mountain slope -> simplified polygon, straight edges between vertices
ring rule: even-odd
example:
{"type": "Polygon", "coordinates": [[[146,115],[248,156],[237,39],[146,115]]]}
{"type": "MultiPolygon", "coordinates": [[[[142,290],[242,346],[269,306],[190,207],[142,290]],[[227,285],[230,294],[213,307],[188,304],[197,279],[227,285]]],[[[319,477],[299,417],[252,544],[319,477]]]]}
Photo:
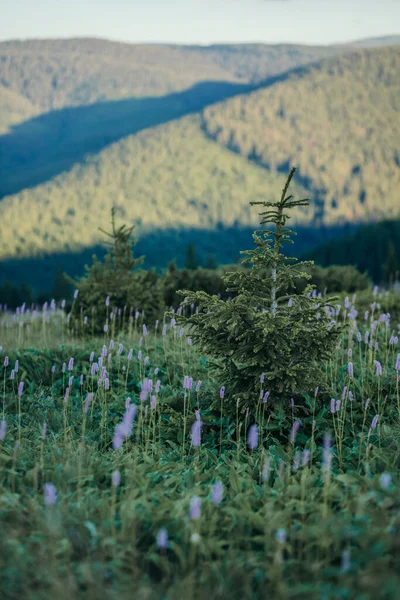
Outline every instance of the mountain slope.
{"type": "Polygon", "coordinates": [[[42,112],[65,107],[132,97],[157,96],[182,91],[201,81],[225,81],[247,83],[257,83],[267,78],[295,67],[346,51],[339,47],[317,47],[293,45],[276,45],[248,44],[207,46],[139,45],[119,43],[100,39],[71,39],[67,40],[40,40],[0,42],[0,85],[21,94],[42,112]]]}
{"type": "MultiPolygon", "coordinates": [[[[400,207],[398,195],[400,163],[398,155],[399,121],[399,49],[356,51],[351,55],[328,60],[278,76],[265,88],[216,104],[193,116],[187,116],[156,127],[148,122],[148,129],[121,139],[96,154],[84,157],[69,170],[38,186],[4,198],[0,204],[0,258],[26,257],[91,248],[100,240],[97,227],[107,228],[111,205],[116,204],[121,219],[139,225],[138,233],[144,235],[165,231],[171,237],[182,231],[196,230],[198,236],[207,236],[225,228],[249,228],[257,224],[257,210],[248,206],[249,201],[264,198],[274,199],[279,193],[291,162],[299,163],[300,173],[294,193],[311,196],[311,207],[296,214],[295,222],[308,226],[358,223],[397,213],[400,207]],[[309,189],[307,195],[300,185],[309,189]]],[[[64,121],[63,147],[76,145],[82,125],[99,112],[94,122],[103,120],[105,107],[99,104],[94,107],[79,107],[71,111],[82,111],[82,121],[76,121],[78,132],[72,132],[68,120],[64,121]]],[[[52,113],[19,126],[43,126],[52,113]]],[[[115,118],[124,120],[124,113],[116,111],[115,118]]],[[[111,110],[110,133],[115,124],[111,110]]]]}
{"type": "Polygon", "coordinates": [[[400,45],[400,35],[389,35],[387,36],[368,38],[354,41],[347,45],[349,45],[355,48],[375,48],[389,46],[396,46],[400,45]]]}
{"type": "MultiPolygon", "coordinates": [[[[120,219],[139,225],[139,233],[157,229],[174,230],[196,228],[204,231],[224,227],[256,225],[258,209],[249,207],[249,201],[268,197],[273,198],[279,194],[285,179],[284,175],[268,175],[265,171],[206,138],[200,128],[200,116],[184,118],[128,137],[112,145],[101,153],[88,158],[82,164],[42,185],[5,198],[1,201],[0,240],[0,257],[27,256],[80,249],[94,245],[103,238],[97,227],[108,228],[111,207],[115,203],[120,219]]],[[[299,222],[309,222],[310,209],[299,213],[299,222]]]]}
{"type": "Polygon", "coordinates": [[[7,88],[5,88],[0,85],[0,135],[8,133],[11,126],[26,120],[38,113],[38,109],[26,98],[17,92],[7,88]]]}
{"type": "Polygon", "coordinates": [[[129,135],[201,110],[208,105],[254,88],[244,84],[225,82],[202,82],[182,92],[151,98],[134,98],[97,103],[87,106],[70,107],[42,114],[14,126],[7,135],[0,136],[0,198],[34,186],[48,180],[83,160],[87,154],[99,152],[114,142],[129,135]]]}
{"type": "Polygon", "coordinates": [[[341,57],[324,61],[288,75],[286,79],[273,85],[208,108],[203,112],[203,129],[210,137],[245,157],[254,160],[272,172],[287,171],[289,164],[299,165],[299,177],[318,203],[317,221],[325,224],[358,221],[396,216],[400,210],[400,154],[398,142],[400,136],[400,47],[392,47],[384,49],[363,50],[341,57]]]}

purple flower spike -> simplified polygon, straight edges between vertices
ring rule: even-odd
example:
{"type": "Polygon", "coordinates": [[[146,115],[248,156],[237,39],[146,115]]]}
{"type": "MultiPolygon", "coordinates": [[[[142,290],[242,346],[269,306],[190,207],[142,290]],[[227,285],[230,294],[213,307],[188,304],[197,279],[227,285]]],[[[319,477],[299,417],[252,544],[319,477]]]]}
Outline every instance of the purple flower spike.
{"type": "Polygon", "coordinates": [[[92,401],[93,395],[92,393],[88,393],[86,397],[83,409],[85,415],[88,412],[91,401],[92,401]]]}
{"type": "Polygon", "coordinates": [[[282,528],[279,528],[276,533],[275,538],[278,543],[282,545],[285,544],[287,535],[286,530],[282,528]]]}
{"type": "Polygon", "coordinates": [[[307,466],[308,463],[310,458],[310,451],[309,449],[305,449],[303,452],[302,461],[302,465],[303,467],[307,466]]]}
{"type": "Polygon", "coordinates": [[[224,399],[225,393],[225,388],[223,385],[220,389],[220,399],[224,399]]]}
{"type": "Polygon", "coordinates": [[[5,437],[6,433],[7,425],[5,420],[2,420],[0,424],[0,441],[3,441],[5,437]]]}
{"type": "Polygon", "coordinates": [[[351,554],[349,549],[345,549],[343,552],[342,556],[341,565],[341,570],[344,574],[345,573],[351,570],[351,554]]]}
{"type": "Polygon", "coordinates": [[[21,397],[23,393],[24,387],[24,383],[22,380],[19,384],[18,389],[18,396],[21,397]]]}
{"type": "Polygon", "coordinates": [[[354,363],[350,362],[348,364],[348,374],[351,379],[353,376],[353,364],[354,363]]]}
{"type": "Polygon", "coordinates": [[[190,505],[190,509],[189,513],[192,520],[197,520],[200,518],[201,514],[201,499],[197,496],[195,496],[191,498],[190,505]]]}
{"type": "Polygon", "coordinates": [[[380,485],[383,490],[387,490],[390,486],[391,484],[392,478],[390,474],[382,474],[379,479],[380,485]]]}
{"type": "Polygon", "coordinates": [[[200,447],[201,443],[201,430],[202,424],[201,420],[196,419],[192,426],[191,433],[191,442],[193,447],[200,447]]]}
{"type": "Polygon", "coordinates": [[[112,474],[112,483],[113,487],[117,488],[120,484],[121,480],[121,476],[119,471],[114,471],[112,474]]]}
{"type": "Polygon", "coordinates": [[[44,501],[46,506],[54,506],[57,500],[57,491],[55,487],[52,483],[47,483],[45,484],[44,485],[44,501]]]}
{"type": "Polygon", "coordinates": [[[328,432],[324,434],[323,443],[323,463],[322,467],[324,472],[329,472],[331,467],[332,460],[332,456],[331,443],[332,439],[331,434],[328,432]]]}
{"type": "Polygon", "coordinates": [[[162,527],[157,534],[156,541],[158,548],[163,550],[168,548],[168,534],[166,529],[162,527]]]}
{"type": "Polygon", "coordinates": [[[382,367],[380,362],[376,360],[374,362],[376,369],[376,374],[377,376],[381,376],[382,374],[382,367]]]}
{"type": "Polygon", "coordinates": [[[371,425],[371,430],[374,430],[376,427],[378,422],[379,416],[380,415],[376,414],[373,419],[371,425]]]}
{"type": "Polygon", "coordinates": [[[191,389],[191,378],[188,376],[186,375],[184,376],[183,389],[187,390],[191,389]]]}
{"type": "Polygon", "coordinates": [[[199,392],[200,390],[200,389],[202,382],[203,381],[199,380],[198,381],[196,385],[196,392],[199,392]]]}
{"type": "Polygon", "coordinates": [[[220,482],[215,482],[212,488],[212,493],[211,497],[214,504],[218,505],[221,503],[223,496],[223,484],[220,482]]]}
{"type": "Polygon", "coordinates": [[[290,437],[290,441],[293,445],[294,444],[296,439],[297,433],[300,427],[300,421],[298,420],[296,420],[293,425],[291,430],[290,437]]]}
{"type": "Polygon", "coordinates": [[[254,450],[258,445],[258,426],[254,424],[250,427],[248,437],[248,447],[252,450],[254,450]]]}

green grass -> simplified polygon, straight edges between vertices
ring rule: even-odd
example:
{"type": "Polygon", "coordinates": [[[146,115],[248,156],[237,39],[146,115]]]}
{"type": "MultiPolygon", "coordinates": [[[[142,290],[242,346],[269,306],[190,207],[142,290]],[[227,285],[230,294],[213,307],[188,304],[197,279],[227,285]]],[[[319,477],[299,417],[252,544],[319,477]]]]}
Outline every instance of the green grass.
{"type": "MultiPolygon", "coordinates": [[[[54,312],[48,321],[40,313],[0,319],[1,366],[8,355],[9,366],[0,370],[0,399],[7,430],[0,447],[0,598],[24,598],[153,599],[360,598],[397,598],[400,580],[399,539],[400,513],[399,470],[400,462],[399,373],[394,369],[399,348],[391,339],[399,327],[396,322],[386,325],[377,306],[365,321],[363,308],[352,322],[344,306],[341,315],[350,325],[332,359],[324,367],[326,378],[315,383],[319,392],[295,398],[294,406],[282,406],[277,398],[270,398],[259,423],[259,445],[253,450],[248,449],[246,432],[255,419],[251,413],[234,423],[209,409],[219,392],[209,374],[209,362],[177,331],[168,324],[166,336],[151,331],[140,343],[141,320],[109,351],[110,338],[82,340],[74,336],[61,312],[54,312]],[[132,434],[117,451],[112,444],[116,426],[122,421],[127,397],[139,405],[132,434]],[[104,343],[112,360],[107,366],[109,390],[90,375],[90,352],[99,358],[104,343]],[[140,383],[145,377],[162,382],[154,409],[139,400],[140,383]],[[198,407],[203,425],[201,447],[192,447],[190,433],[198,407]],[[53,483],[58,493],[53,507],[44,503],[44,483],[53,483]],[[183,391],[184,374],[202,382],[200,393],[183,391]],[[190,518],[190,503],[195,496],[201,498],[201,518],[190,518]],[[223,484],[223,499],[218,505],[212,501],[212,486],[217,481],[223,484]],[[163,527],[168,532],[169,548],[159,549],[156,536],[163,527]],[[65,403],[69,358],[74,356],[73,381],[65,403]],[[332,436],[332,452],[324,457],[323,439],[329,431],[332,436]],[[340,411],[330,414],[331,397],[343,401],[340,411]],[[82,408],[88,392],[95,392],[86,416],[82,408]],[[364,341],[365,333],[374,329],[377,322],[370,348],[364,341]],[[294,441],[290,436],[295,420],[302,421],[294,441]],[[112,486],[112,472],[120,471],[121,484],[112,486]],[[17,357],[20,365],[14,380],[9,379],[17,357]],[[354,378],[348,376],[348,360],[354,363],[354,378]],[[376,375],[375,359],[382,364],[382,376],[376,375]],[[19,403],[17,390],[20,380],[25,384],[19,403]],[[370,427],[376,413],[379,417],[376,429],[370,427]],[[221,425],[223,434],[222,453],[219,449],[221,425]],[[42,435],[43,423],[48,424],[45,440],[42,435]],[[302,464],[305,449],[311,456],[302,464]],[[129,348],[133,348],[132,361],[128,361],[129,348]]],[[[399,294],[379,292],[369,303],[400,303],[399,294]]]]}

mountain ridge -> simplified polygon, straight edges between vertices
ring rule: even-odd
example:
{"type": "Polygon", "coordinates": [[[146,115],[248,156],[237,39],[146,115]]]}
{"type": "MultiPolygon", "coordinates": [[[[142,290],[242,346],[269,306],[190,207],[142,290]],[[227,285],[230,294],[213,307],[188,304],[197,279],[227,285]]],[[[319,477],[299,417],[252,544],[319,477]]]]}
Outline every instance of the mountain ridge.
{"type": "MultiPolygon", "coordinates": [[[[399,92],[397,78],[400,47],[382,49],[360,50],[293,68],[289,72],[277,73],[269,79],[270,85],[246,90],[247,94],[199,108],[193,115],[178,114],[166,123],[150,123],[148,128],[113,141],[96,153],[83,155],[68,168],[36,186],[5,197],[0,203],[0,259],[30,257],[82,250],[98,244],[97,227],[107,228],[111,206],[116,205],[120,219],[138,226],[138,236],[161,230],[204,232],[204,236],[219,230],[250,228],[257,225],[257,214],[248,206],[249,200],[273,199],[280,191],[289,167],[294,163],[300,165],[293,193],[312,197],[308,211],[295,213],[297,225],[319,224],[323,226],[341,227],[394,215],[398,201],[394,185],[399,172],[400,156],[396,163],[399,92]],[[338,194],[350,171],[349,188],[344,206],[338,194]],[[334,175],[330,180],[325,173],[329,165],[334,175]]],[[[93,109],[93,129],[101,120],[102,104],[65,108],[66,112],[82,111],[81,125],[86,121],[91,128],[90,115],[93,109]]],[[[114,118],[125,119],[123,112],[111,110],[109,125],[112,132],[114,118]]],[[[14,133],[28,128],[26,134],[33,134],[25,122],[11,126],[14,133]]],[[[32,118],[31,126],[40,124],[50,116],[46,114],[32,118]]],[[[146,97],[118,101],[120,108],[126,102],[146,102],[146,97]]],[[[60,127],[71,135],[67,120],[61,119],[60,127]]],[[[243,85],[221,80],[220,86],[243,85]]],[[[79,136],[70,138],[72,146],[79,141],[79,136]]],[[[3,176],[9,170],[3,158],[3,176]]],[[[66,150],[65,136],[58,142],[66,150]]],[[[19,143],[23,146],[28,137],[21,136],[19,143]]],[[[57,136],[48,149],[57,147],[57,136]]],[[[212,251],[205,239],[203,246],[212,251]]],[[[32,146],[32,156],[39,151],[32,146]]]]}

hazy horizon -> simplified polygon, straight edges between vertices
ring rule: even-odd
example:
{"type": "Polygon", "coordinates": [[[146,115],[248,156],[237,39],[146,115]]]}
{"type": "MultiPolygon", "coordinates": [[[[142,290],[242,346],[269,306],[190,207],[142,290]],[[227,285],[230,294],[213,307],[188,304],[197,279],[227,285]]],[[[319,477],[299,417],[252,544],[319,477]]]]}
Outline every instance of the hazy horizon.
{"type": "Polygon", "coordinates": [[[112,3],[107,0],[86,0],[84,4],[77,0],[55,2],[51,0],[15,0],[12,5],[4,0],[0,0],[1,17],[0,24],[0,41],[44,39],[99,38],[121,43],[142,44],[212,45],[221,44],[286,44],[327,45],[349,43],[367,38],[383,37],[400,34],[393,30],[393,23],[400,23],[400,3],[396,0],[382,0],[379,4],[374,0],[305,0],[169,0],[149,0],[145,4],[135,1],[116,0],[112,3]]]}

